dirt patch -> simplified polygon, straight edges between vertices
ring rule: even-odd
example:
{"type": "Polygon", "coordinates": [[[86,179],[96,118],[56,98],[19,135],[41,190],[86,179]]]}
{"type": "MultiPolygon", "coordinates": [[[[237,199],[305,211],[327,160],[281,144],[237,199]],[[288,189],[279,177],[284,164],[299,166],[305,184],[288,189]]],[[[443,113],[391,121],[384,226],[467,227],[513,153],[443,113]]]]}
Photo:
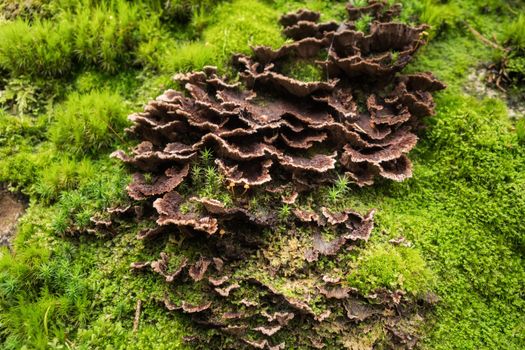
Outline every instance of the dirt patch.
{"type": "Polygon", "coordinates": [[[466,92],[482,98],[486,97],[493,98],[499,98],[506,102],[510,118],[523,118],[525,115],[525,103],[518,97],[500,90],[489,84],[487,84],[488,69],[484,67],[479,67],[476,69],[472,69],[469,74],[467,83],[465,87],[466,92]]]}
{"type": "Polygon", "coordinates": [[[24,211],[24,206],[16,197],[9,193],[4,191],[0,191],[0,246],[9,246],[12,237],[18,220],[24,211]]]}

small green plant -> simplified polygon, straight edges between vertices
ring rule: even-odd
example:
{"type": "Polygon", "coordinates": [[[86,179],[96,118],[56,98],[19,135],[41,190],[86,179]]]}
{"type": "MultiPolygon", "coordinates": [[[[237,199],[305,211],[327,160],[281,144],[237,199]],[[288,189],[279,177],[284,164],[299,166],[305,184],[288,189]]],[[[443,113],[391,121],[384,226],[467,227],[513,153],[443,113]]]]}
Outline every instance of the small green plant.
{"type": "Polygon", "coordinates": [[[202,181],[203,171],[204,173],[202,166],[201,166],[198,164],[193,164],[191,170],[191,175],[193,182],[193,183],[198,184],[202,181]]]}
{"type": "Polygon", "coordinates": [[[369,31],[370,25],[372,18],[372,16],[367,14],[358,19],[355,23],[356,30],[366,33],[369,31]]]}
{"type": "Polygon", "coordinates": [[[353,0],[349,1],[349,3],[356,7],[363,7],[368,5],[368,4],[367,0],[353,0]]]}
{"type": "MultiPolygon", "coordinates": [[[[217,168],[213,165],[203,166],[205,165],[194,165],[192,169],[192,178],[197,189],[199,196],[220,200],[225,206],[227,206],[233,203],[231,196],[232,195],[225,186],[225,180],[223,175],[218,172],[217,168]]],[[[204,152],[204,154],[209,154],[205,157],[211,157],[211,152],[204,152]]],[[[207,163],[203,161],[204,164],[207,163]]]]}
{"type": "Polygon", "coordinates": [[[281,220],[285,220],[290,217],[292,211],[290,206],[288,204],[284,204],[280,207],[278,215],[281,220]]]}
{"type": "Polygon", "coordinates": [[[20,115],[38,111],[37,89],[29,80],[24,77],[19,78],[15,78],[8,81],[3,90],[0,90],[0,105],[14,115],[20,115]]]}
{"type": "Polygon", "coordinates": [[[400,52],[396,51],[392,53],[392,55],[391,59],[392,63],[398,62],[397,61],[399,58],[399,53],[400,52]]]}
{"type": "Polygon", "coordinates": [[[338,175],[338,177],[336,181],[335,186],[340,192],[344,193],[348,190],[349,182],[347,176],[343,174],[344,175],[338,175]]]}
{"type": "Polygon", "coordinates": [[[219,174],[217,170],[214,166],[208,166],[205,168],[205,172],[206,182],[208,185],[218,185],[219,181],[219,174]]]}
{"type": "Polygon", "coordinates": [[[337,179],[334,184],[330,187],[329,187],[327,192],[326,194],[327,198],[330,203],[334,204],[341,200],[347,192],[349,187],[348,188],[349,184],[348,178],[344,175],[339,175],[337,179]]]}
{"type": "Polygon", "coordinates": [[[259,207],[260,203],[258,199],[258,196],[253,196],[249,201],[249,208],[254,211],[259,207]]]}
{"type": "Polygon", "coordinates": [[[212,150],[208,148],[204,148],[201,152],[201,160],[202,160],[204,164],[210,164],[213,158],[213,154],[212,150]]]}
{"type": "Polygon", "coordinates": [[[188,203],[183,203],[180,207],[180,211],[182,214],[186,214],[190,212],[191,209],[188,203]]]}

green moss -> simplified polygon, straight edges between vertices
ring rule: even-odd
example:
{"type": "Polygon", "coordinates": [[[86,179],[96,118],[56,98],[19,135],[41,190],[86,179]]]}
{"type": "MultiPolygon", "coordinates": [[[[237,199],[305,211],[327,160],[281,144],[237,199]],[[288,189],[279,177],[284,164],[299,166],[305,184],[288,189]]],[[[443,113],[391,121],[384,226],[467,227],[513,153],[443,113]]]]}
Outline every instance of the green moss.
{"type": "Polygon", "coordinates": [[[525,339],[517,335],[522,324],[521,309],[524,305],[520,296],[521,281],[525,275],[521,254],[523,250],[523,224],[519,218],[525,214],[525,203],[523,195],[525,156],[511,125],[502,102],[495,100],[480,101],[470,97],[460,95],[452,89],[437,98],[438,113],[431,121],[431,127],[412,156],[415,161],[414,178],[403,183],[393,183],[371,191],[361,191],[353,200],[379,209],[377,216],[378,230],[386,232],[387,236],[373,235],[372,242],[383,242],[402,235],[414,243],[437,277],[435,290],[441,299],[437,307],[435,328],[424,339],[424,346],[433,349],[496,347],[515,349],[523,347],[525,339]],[[478,327],[483,324],[483,331],[478,327]]]}
{"type": "Polygon", "coordinates": [[[370,292],[377,288],[400,289],[404,290],[414,295],[421,295],[425,292],[430,291],[432,287],[433,277],[425,262],[418,251],[414,248],[400,247],[395,247],[388,243],[380,244],[367,248],[363,254],[358,258],[356,271],[348,277],[348,282],[351,286],[355,286],[366,293],[370,292]]]}
{"type": "MultiPolygon", "coordinates": [[[[78,323],[83,321],[85,313],[89,311],[89,289],[80,276],[79,265],[72,265],[67,262],[68,258],[60,255],[62,251],[55,246],[54,254],[59,254],[59,258],[50,259],[51,251],[48,247],[39,244],[35,244],[14,256],[5,249],[0,250],[0,263],[1,269],[0,282],[0,331],[4,337],[3,347],[7,349],[19,349],[21,342],[32,348],[46,349],[50,340],[56,337],[62,344],[66,338],[66,333],[70,325],[67,321],[70,317],[75,317],[78,323]]],[[[26,230],[30,222],[25,221],[21,230],[26,230]]]]}
{"type": "Polygon", "coordinates": [[[423,22],[431,26],[430,30],[433,35],[444,29],[455,25],[461,18],[462,13],[459,4],[452,2],[441,2],[429,0],[426,0],[417,5],[420,9],[419,19],[423,22]]]}
{"type": "Polygon", "coordinates": [[[320,67],[314,63],[306,61],[294,60],[294,61],[286,65],[282,68],[282,73],[286,75],[295,79],[303,81],[308,82],[320,81],[325,80],[325,75],[320,67]]]}
{"type": "Polygon", "coordinates": [[[35,86],[27,79],[21,78],[23,79],[13,79],[9,80],[4,88],[0,93],[0,106],[4,106],[5,109],[11,112],[11,114],[20,115],[38,112],[39,106],[37,92],[37,87],[35,86]]]}
{"type": "Polygon", "coordinates": [[[276,47],[284,42],[277,21],[280,13],[256,0],[238,0],[220,5],[213,13],[209,24],[202,34],[202,39],[196,42],[185,42],[168,49],[163,59],[162,69],[173,72],[184,71],[201,68],[205,65],[216,65],[223,66],[228,63],[232,54],[237,52],[250,53],[250,45],[265,45],[276,47]]]}
{"type": "Polygon", "coordinates": [[[89,226],[90,218],[97,213],[113,205],[114,206],[124,201],[125,195],[122,189],[129,182],[129,178],[122,168],[120,168],[112,163],[106,164],[97,164],[97,168],[92,168],[88,171],[93,171],[94,175],[83,177],[79,180],[75,190],[69,188],[70,191],[63,190],[56,206],[58,210],[51,223],[52,227],[57,234],[65,234],[70,228],[81,230],[89,226]]]}
{"type": "Polygon", "coordinates": [[[122,1],[116,1],[107,5],[103,3],[97,6],[78,6],[64,14],[63,20],[69,23],[75,23],[75,35],[73,43],[76,56],[81,63],[96,66],[107,72],[114,72],[120,67],[133,63],[135,53],[140,47],[139,61],[144,64],[149,62],[144,61],[144,54],[151,54],[151,49],[145,52],[143,47],[146,43],[154,41],[156,36],[162,36],[163,32],[159,22],[158,14],[150,12],[148,17],[144,16],[147,8],[141,5],[122,1]],[[149,37],[149,41],[143,41],[145,37],[149,37]]]}
{"type": "Polygon", "coordinates": [[[61,193],[76,188],[79,184],[87,179],[95,177],[96,173],[93,164],[88,160],[77,161],[67,158],[63,158],[52,163],[47,167],[41,171],[41,177],[39,178],[34,186],[34,192],[40,196],[45,202],[52,200],[56,200],[61,193]]]}
{"type": "Polygon", "coordinates": [[[15,75],[25,74],[36,75],[60,75],[70,71],[72,65],[73,47],[71,43],[73,32],[72,24],[68,22],[64,21],[56,25],[48,21],[42,21],[38,20],[30,24],[25,21],[18,19],[12,22],[8,22],[0,25],[0,68],[5,69],[15,75]]]}
{"type": "Polygon", "coordinates": [[[513,47],[518,50],[525,50],[525,14],[521,13],[516,19],[508,24],[505,29],[503,36],[503,40],[509,45],[513,47]]]}
{"type": "Polygon", "coordinates": [[[518,141],[521,145],[525,144],[525,119],[520,119],[516,124],[516,133],[518,140],[518,141]]]}
{"type": "MultiPolygon", "coordinates": [[[[35,174],[39,172],[45,165],[49,158],[49,153],[45,151],[39,152],[35,150],[36,145],[44,139],[41,122],[37,121],[30,117],[17,117],[8,115],[0,112],[0,131],[2,135],[0,138],[0,181],[8,184],[14,189],[29,191],[29,188],[35,180],[35,174]]],[[[47,146],[37,147],[44,150],[47,146]]]]}
{"type": "Polygon", "coordinates": [[[508,58],[507,68],[507,72],[511,78],[512,82],[517,83],[521,80],[525,80],[525,57],[519,55],[510,55],[508,58]]]}
{"type": "Polygon", "coordinates": [[[524,14],[520,14],[515,20],[508,24],[502,36],[502,40],[510,51],[506,53],[503,57],[498,60],[504,60],[507,75],[511,82],[519,87],[525,80],[525,16],[524,14]]]}
{"type": "Polygon", "coordinates": [[[370,32],[369,31],[370,25],[372,18],[373,17],[369,15],[365,15],[360,18],[355,22],[356,30],[366,33],[370,32]]]}
{"type": "MultiPolygon", "coordinates": [[[[94,67],[105,72],[116,73],[119,68],[129,67],[136,65],[157,68],[159,56],[156,54],[164,48],[164,43],[171,37],[185,36],[179,32],[183,31],[172,16],[170,19],[171,28],[162,25],[161,18],[169,9],[154,1],[142,3],[138,2],[132,3],[122,0],[106,2],[94,2],[86,0],[78,2],[56,1],[47,7],[50,14],[47,20],[36,19],[30,22],[23,15],[14,20],[0,24],[0,66],[14,76],[24,74],[35,76],[62,76],[71,74],[78,62],[83,66],[94,67]],[[170,28],[175,31],[174,35],[170,35],[170,28]]],[[[191,18],[193,6],[204,8],[200,0],[189,4],[184,10],[191,18]]]]}
{"type": "Polygon", "coordinates": [[[59,150],[66,150],[76,155],[81,155],[95,154],[100,151],[108,149],[122,138],[121,131],[126,124],[126,108],[120,96],[106,91],[94,91],[84,95],[76,93],[71,94],[62,106],[57,108],[55,114],[53,123],[49,128],[49,138],[59,150]]]}

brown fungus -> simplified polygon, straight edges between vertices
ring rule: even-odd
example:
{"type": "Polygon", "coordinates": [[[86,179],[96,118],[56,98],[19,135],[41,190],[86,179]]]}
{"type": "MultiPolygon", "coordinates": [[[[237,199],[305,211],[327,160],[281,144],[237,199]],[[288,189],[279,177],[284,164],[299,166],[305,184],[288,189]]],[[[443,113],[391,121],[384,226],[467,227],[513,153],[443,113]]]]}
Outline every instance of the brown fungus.
{"type": "Polygon", "coordinates": [[[163,175],[156,177],[149,183],[148,182],[143,174],[139,173],[134,174],[132,183],[129,184],[127,188],[128,194],[131,198],[138,200],[167,193],[173,191],[184,179],[188,174],[189,168],[189,164],[186,164],[182,169],[168,168],[163,175]]]}
{"type": "Polygon", "coordinates": [[[199,260],[191,266],[188,272],[188,273],[192,279],[196,282],[202,280],[211,262],[211,261],[202,257],[199,260]]]}
{"type": "MultiPolygon", "coordinates": [[[[160,255],[160,259],[149,263],[149,265],[153,271],[159,274],[165,278],[166,282],[170,283],[173,282],[176,277],[180,275],[185,268],[187,264],[187,259],[185,258],[181,261],[177,268],[170,272],[169,269],[169,264],[170,258],[167,253],[162,252],[160,255]]],[[[146,264],[137,265],[142,268],[146,264]]],[[[135,264],[134,268],[137,268],[135,264]]]]}
{"type": "Polygon", "coordinates": [[[387,1],[381,0],[370,0],[367,5],[361,6],[356,6],[352,3],[348,4],[346,8],[348,13],[349,20],[356,20],[365,15],[370,15],[374,19],[382,22],[391,20],[400,13],[401,9],[401,4],[394,4],[390,6],[387,1]]]}
{"type": "Polygon", "coordinates": [[[316,12],[305,9],[301,9],[296,12],[289,13],[284,15],[280,18],[279,22],[282,26],[287,27],[294,25],[301,21],[317,22],[320,18],[320,13],[316,12]]]}
{"type": "Polygon", "coordinates": [[[220,295],[224,297],[228,297],[233,290],[240,288],[240,285],[238,284],[232,284],[228,286],[223,288],[214,288],[215,291],[220,295]]]}
{"type": "Polygon", "coordinates": [[[209,234],[215,233],[218,229],[218,224],[216,219],[208,216],[201,216],[195,213],[184,213],[179,209],[184,200],[180,194],[174,191],[168,193],[161,198],[157,199],[153,204],[153,206],[160,215],[156,222],[161,226],[172,224],[179,226],[186,226],[191,227],[196,230],[205,232],[209,234]]]}
{"type": "MultiPolygon", "coordinates": [[[[111,154],[134,170],[133,180],[128,186],[129,197],[137,202],[122,211],[122,216],[131,216],[135,204],[142,209],[135,220],[150,220],[136,236],[140,239],[170,236],[165,245],[178,244],[178,250],[189,249],[187,256],[202,257],[182,260],[174,267],[164,249],[157,261],[133,263],[131,269],[157,272],[169,283],[177,278],[190,292],[170,286],[168,295],[177,295],[177,305],[168,296],[163,300],[167,309],[187,313],[196,324],[214,329],[240,348],[283,349],[282,333],[295,341],[298,348],[343,348],[359,337],[358,329],[378,329],[387,347],[400,344],[410,348],[417,340],[410,323],[421,315],[429,301],[417,300],[401,291],[377,290],[367,296],[348,285],[344,276],[350,272],[344,252],[364,245],[372,233],[374,210],[362,215],[348,209],[330,209],[317,202],[316,191],[344,174],[357,186],[370,186],[379,178],[401,181],[412,175],[412,165],[407,155],[415,146],[421,119],[435,113],[432,93],[446,87],[430,73],[400,74],[419,48],[425,44],[425,25],[414,26],[390,21],[400,12],[400,5],[389,6],[386,1],[370,1],[364,6],[347,5],[347,22],[319,23],[320,13],[302,10],[282,16],[283,32],[290,40],[279,48],[253,46],[251,55],[239,54],[231,58],[239,79],[220,76],[216,67],[204,67],[202,71],[175,75],[182,91],[168,90],[147,105],[144,110],[129,117],[132,125],[127,131],[141,142],[133,149],[111,154]],[[290,64],[310,64],[323,72],[315,81],[304,81],[291,74],[290,64]],[[374,20],[367,35],[357,30],[355,21],[367,15],[374,20]],[[333,272],[323,269],[327,260],[338,266],[333,272]],[[181,300],[206,300],[195,304],[181,300]]],[[[97,228],[116,230],[114,218],[121,215],[116,212],[94,217],[93,223],[97,228]]],[[[408,244],[399,238],[391,244],[408,244]]]]}

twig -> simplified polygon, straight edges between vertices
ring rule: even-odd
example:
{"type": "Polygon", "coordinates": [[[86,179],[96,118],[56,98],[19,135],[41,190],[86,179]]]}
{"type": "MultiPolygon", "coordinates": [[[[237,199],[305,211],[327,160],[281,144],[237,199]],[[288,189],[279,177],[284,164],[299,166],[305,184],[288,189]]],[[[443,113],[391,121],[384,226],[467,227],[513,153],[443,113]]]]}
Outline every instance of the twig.
{"type": "Polygon", "coordinates": [[[470,25],[467,21],[464,22],[468,30],[478,39],[484,43],[484,44],[489,46],[498,50],[507,51],[505,48],[491,41],[485,37],[479,32],[471,26],[470,25]]]}
{"type": "Polygon", "coordinates": [[[139,298],[137,301],[135,312],[135,315],[133,323],[133,333],[137,333],[139,327],[139,323],[140,319],[141,309],[142,302],[139,298]]]}
{"type": "Polygon", "coordinates": [[[113,132],[117,138],[119,138],[121,142],[125,145],[127,145],[127,143],[115,130],[111,127],[110,123],[107,123],[107,125],[111,132],[113,132]]]}

